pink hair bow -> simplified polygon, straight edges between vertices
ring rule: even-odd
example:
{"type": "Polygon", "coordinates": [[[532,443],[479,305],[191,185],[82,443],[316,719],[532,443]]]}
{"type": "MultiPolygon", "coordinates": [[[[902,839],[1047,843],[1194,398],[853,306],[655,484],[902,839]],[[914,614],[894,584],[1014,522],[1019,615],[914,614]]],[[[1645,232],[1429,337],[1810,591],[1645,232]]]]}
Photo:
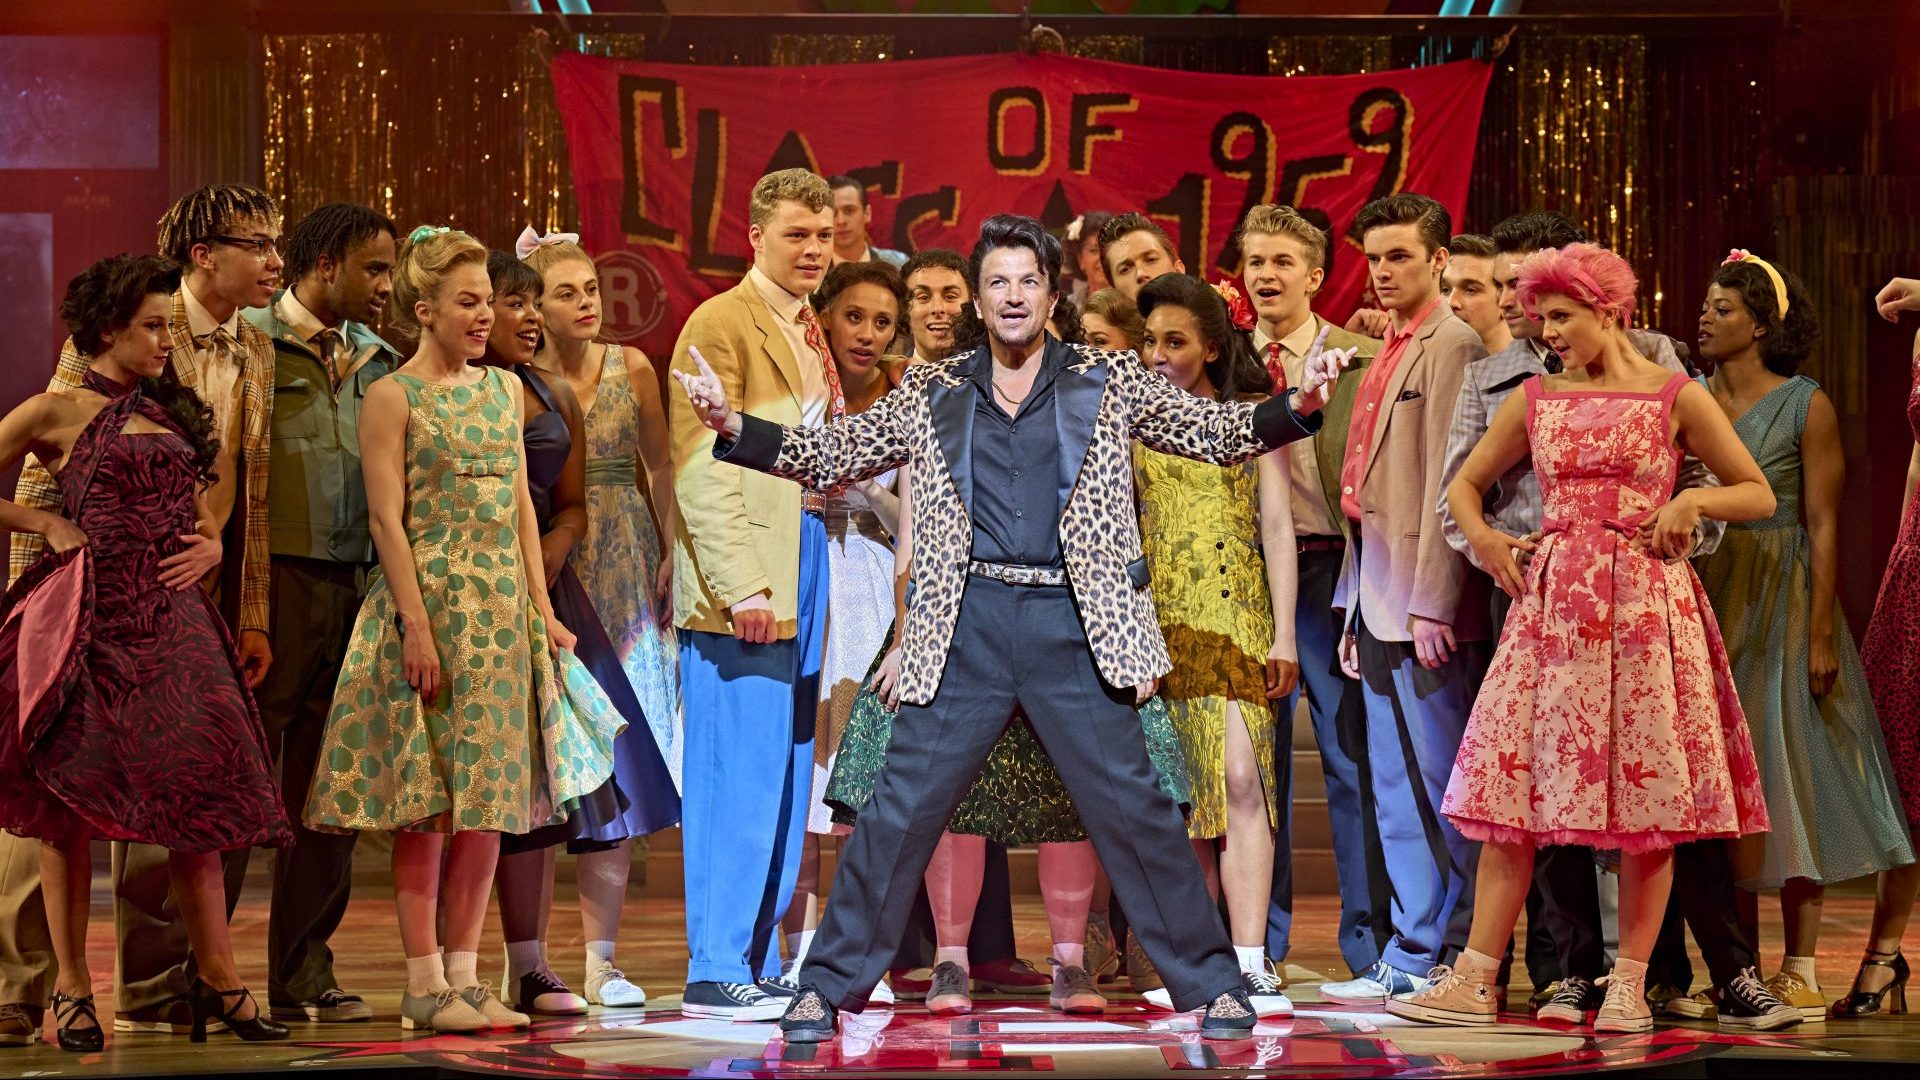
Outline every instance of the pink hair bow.
{"type": "Polygon", "coordinates": [[[541,247],[564,243],[579,244],[580,238],[578,233],[556,232],[548,233],[544,236],[537,234],[531,226],[526,226],[516,241],[515,250],[517,258],[524,260],[541,247]]]}

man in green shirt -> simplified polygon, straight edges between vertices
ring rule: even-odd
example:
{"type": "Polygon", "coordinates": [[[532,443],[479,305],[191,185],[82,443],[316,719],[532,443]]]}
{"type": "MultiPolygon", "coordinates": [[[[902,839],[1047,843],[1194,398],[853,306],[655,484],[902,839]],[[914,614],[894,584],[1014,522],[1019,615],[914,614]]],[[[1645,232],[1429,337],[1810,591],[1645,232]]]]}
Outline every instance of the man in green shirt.
{"type": "Polygon", "coordinates": [[[358,422],[365,390],[399,364],[402,357],[366,325],[378,320],[391,293],[397,231],[389,217],[364,206],[333,202],[315,210],[295,226],[285,245],[286,274],[294,284],[275,295],[270,306],[246,310],[245,317],[273,340],[275,354],[269,485],[271,639],[277,659],[255,693],[262,718],[280,761],[283,793],[297,843],[275,854],[269,933],[269,997],[272,1016],[291,1021],[343,1022],[370,1019],[371,1007],[336,984],[328,941],[347,909],[355,834],[324,834],[303,828],[301,819],[335,685],[374,556],[360,462],[358,422]]]}

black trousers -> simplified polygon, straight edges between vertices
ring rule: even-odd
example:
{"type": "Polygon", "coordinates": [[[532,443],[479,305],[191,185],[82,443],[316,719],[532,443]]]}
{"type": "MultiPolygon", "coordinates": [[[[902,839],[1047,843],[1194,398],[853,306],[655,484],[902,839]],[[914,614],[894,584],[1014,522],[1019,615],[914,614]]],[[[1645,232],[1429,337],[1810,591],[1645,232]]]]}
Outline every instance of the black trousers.
{"type": "Polygon", "coordinates": [[[255,696],[271,744],[278,758],[284,803],[296,843],[275,853],[268,939],[269,998],[291,1004],[337,988],[328,940],[339,926],[348,905],[355,835],[312,832],[301,822],[338,676],[361,601],[362,567],[357,564],[275,556],[269,569],[274,662],[255,696]]]}
{"type": "Polygon", "coordinates": [[[1021,707],[1062,778],[1140,941],[1180,1010],[1191,1010],[1240,985],[1238,965],[1206,889],[1177,806],[1158,786],[1130,689],[1110,687],[1099,677],[1069,588],[1025,587],[969,576],[938,692],[930,704],[899,709],[884,769],[848,843],[804,975],[841,1010],[858,1013],[890,963],[938,837],[1013,715],[1021,707]]]}
{"type": "MultiPolygon", "coordinates": [[[[1007,847],[990,840],[986,845],[981,891],[970,929],[968,944],[970,963],[978,964],[1014,959],[1016,952],[1010,893],[1010,881],[1007,847]]],[[[935,961],[937,940],[931,909],[923,881],[891,966],[897,969],[931,967],[935,961]]]]}
{"type": "Polygon", "coordinates": [[[1740,926],[1728,841],[1703,840],[1677,845],[1674,850],[1674,880],[1668,910],[1649,965],[1647,985],[1668,985],[1690,990],[1694,975],[1681,929],[1682,923],[1692,932],[1714,986],[1724,986],[1746,968],[1758,966],[1756,947],[1740,926]]]}

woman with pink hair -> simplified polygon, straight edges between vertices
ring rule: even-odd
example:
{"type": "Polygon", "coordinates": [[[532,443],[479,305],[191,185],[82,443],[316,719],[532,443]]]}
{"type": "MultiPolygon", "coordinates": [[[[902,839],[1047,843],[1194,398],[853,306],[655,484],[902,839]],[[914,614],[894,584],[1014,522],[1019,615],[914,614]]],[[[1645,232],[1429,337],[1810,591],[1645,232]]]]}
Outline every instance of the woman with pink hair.
{"type": "Polygon", "coordinates": [[[1685,555],[1700,517],[1743,523],[1771,515],[1775,501],[1762,472],[1707,389],[1640,356],[1625,333],[1634,308],[1635,276],[1624,260],[1597,245],[1576,244],[1530,256],[1518,269],[1518,296],[1563,361],[1564,374],[1535,377],[1506,402],[1446,493],[1452,511],[1498,585],[1516,599],[1494,661],[1471,715],[1442,808],[1464,835],[1483,842],[1468,948],[1424,990],[1388,1002],[1393,1015],[1439,1024],[1491,1024],[1497,1012],[1493,979],[1527,893],[1536,845],[1571,844],[1622,851],[1619,956],[1594,1025],[1601,1032],[1646,1031],[1653,1022],[1644,994],[1646,963],[1668,904],[1675,843],[1763,832],[1769,825],[1753,750],[1712,610],[1685,555]],[[1484,522],[1481,499],[1500,475],[1530,453],[1542,484],[1545,532],[1537,542],[1500,534],[1484,522]],[[1724,484],[1674,493],[1676,466],[1686,452],[1699,457],[1724,484]],[[1533,555],[1523,571],[1515,552],[1533,555]]]}

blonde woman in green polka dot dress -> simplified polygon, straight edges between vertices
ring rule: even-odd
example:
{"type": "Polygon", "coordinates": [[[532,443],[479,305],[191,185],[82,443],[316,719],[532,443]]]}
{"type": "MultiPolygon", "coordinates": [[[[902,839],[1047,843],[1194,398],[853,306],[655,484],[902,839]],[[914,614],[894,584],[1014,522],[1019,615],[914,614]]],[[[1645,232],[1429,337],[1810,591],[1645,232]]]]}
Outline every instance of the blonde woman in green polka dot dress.
{"type": "Polygon", "coordinates": [[[575,801],[605,783],[612,771],[612,741],[625,722],[569,650],[575,637],[551,615],[532,504],[523,468],[518,382],[499,370],[469,365],[484,352],[492,317],[485,248],[466,234],[422,227],[404,245],[393,277],[396,314],[419,325],[419,347],[407,364],[370,388],[362,410],[361,445],[373,536],[380,563],[350,640],[304,814],[315,830],[393,832],[393,885],[408,970],[402,1027],[454,1031],[527,1026],[528,1017],[508,1009],[477,976],[477,949],[501,837],[566,820],[575,801]],[[444,907],[444,941],[435,926],[444,907]]]}

